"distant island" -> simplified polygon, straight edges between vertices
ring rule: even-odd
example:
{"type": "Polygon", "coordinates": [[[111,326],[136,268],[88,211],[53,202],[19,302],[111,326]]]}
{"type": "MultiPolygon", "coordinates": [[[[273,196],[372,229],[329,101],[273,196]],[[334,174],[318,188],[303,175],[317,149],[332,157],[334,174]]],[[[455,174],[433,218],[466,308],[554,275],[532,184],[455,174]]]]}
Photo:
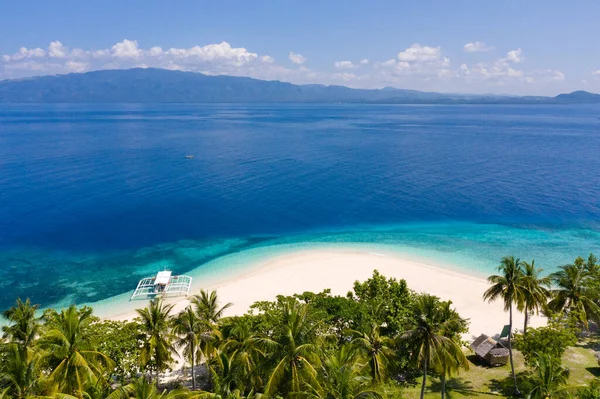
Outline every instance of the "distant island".
{"type": "Polygon", "coordinates": [[[376,104],[582,104],[600,103],[600,94],[578,91],[553,97],[451,94],[391,88],[375,89],[354,89],[343,86],[328,86],[315,84],[299,85],[278,81],[267,81],[245,77],[223,76],[210,76],[199,73],[150,68],[136,68],[124,70],[108,70],[0,81],[0,103],[353,103],[376,104]]]}

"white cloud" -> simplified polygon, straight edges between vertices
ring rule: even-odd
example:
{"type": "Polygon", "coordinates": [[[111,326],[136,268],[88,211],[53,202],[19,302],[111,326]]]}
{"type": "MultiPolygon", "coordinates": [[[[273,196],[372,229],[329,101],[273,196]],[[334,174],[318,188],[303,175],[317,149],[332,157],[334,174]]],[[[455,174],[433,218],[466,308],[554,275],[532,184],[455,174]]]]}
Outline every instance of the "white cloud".
{"type": "Polygon", "coordinates": [[[205,62],[226,61],[236,65],[241,65],[252,61],[259,56],[255,53],[250,52],[243,48],[232,48],[230,44],[224,41],[218,44],[210,44],[202,47],[196,46],[189,48],[171,48],[165,52],[167,54],[176,58],[184,59],[188,59],[196,61],[205,62]]]}
{"type": "Polygon", "coordinates": [[[92,56],[97,58],[101,58],[110,56],[110,51],[106,49],[101,49],[103,50],[97,50],[92,53],[92,56]]]}
{"type": "Polygon", "coordinates": [[[151,50],[148,51],[148,55],[152,57],[156,57],[162,55],[163,53],[163,49],[159,46],[155,46],[149,49],[151,50]]]}
{"type": "Polygon", "coordinates": [[[84,62],[70,61],[65,62],[65,66],[69,71],[74,72],[83,72],[89,69],[89,64],[84,62]]]}
{"type": "Polygon", "coordinates": [[[59,41],[55,41],[51,42],[48,48],[48,53],[50,57],[57,58],[64,58],[66,54],[66,52],[65,48],[61,42],[59,41]]]}
{"type": "Polygon", "coordinates": [[[340,69],[351,69],[355,68],[355,65],[351,62],[353,61],[336,61],[334,64],[335,68],[340,69]]]}
{"type": "Polygon", "coordinates": [[[399,61],[414,62],[421,62],[434,61],[440,58],[441,52],[441,47],[436,47],[422,46],[418,44],[413,44],[411,47],[402,52],[398,53],[397,58],[399,61]]]}
{"type": "Polygon", "coordinates": [[[291,51],[288,55],[288,58],[294,63],[300,65],[306,62],[307,60],[307,58],[299,54],[292,52],[291,51]]]}
{"type": "Polygon", "coordinates": [[[137,40],[133,40],[124,39],[123,41],[114,45],[111,49],[111,53],[114,57],[121,58],[138,58],[143,52],[138,48],[138,44],[137,40]]]}
{"type": "Polygon", "coordinates": [[[512,50],[508,52],[506,58],[503,60],[510,62],[516,63],[520,63],[524,61],[524,56],[521,48],[520,48],[516,50],[512,50]]]}
{"type": "Polygon", "coordinates": [[[592,76],[594,80],[600,80],[600,69],[596,69],[598,70],[592,70],[590,73],[592,76]]]}
{"type": "Polygon", "coordinates": [[[363,59],[360,62],[360,64],[365,65],[369,64],[370,60],[369,62],[369,59],[365,59],[367,58],[363,59]]]}
{"type": "Polygon", "coordinates": [[[262,62],[268,64],[272,64],[274,63],[274,59],[271,57],[267,55],[263,56],[262,55],[261,60],[262,62]]]}
{"type": "Polygon", "coordinates": [[[376,63],[375,67],[382,69],[382,73],[387,76],[408,75],[419,76],[423,78],[438,77],[446,77],[452,75],[452,71],[449,69],[450,65],[450,60],[442,55],[441,48],[439,47],[422,46],[418,44],[413,44],[412,46],[398,53],[396,59],[391,59],[380,63],[376,63]]]}
{"type": "Polygon", "coordinates": [[[476,41],[465,44],[463,47],[465,51],[470,52],[481,52],[490,51],[494,49],[494,48],[495,47],[486,45],[484,42],[476,41]]]}
{"type": "Polygon", "coordinates": [[[45,57],[46,53],[43,49],[39,48],[29,49],[25,47],[21,47],[18,52],[11,55],[3,55],[3,61],[7,62],[24,60],[24,59],[45,57]]]}

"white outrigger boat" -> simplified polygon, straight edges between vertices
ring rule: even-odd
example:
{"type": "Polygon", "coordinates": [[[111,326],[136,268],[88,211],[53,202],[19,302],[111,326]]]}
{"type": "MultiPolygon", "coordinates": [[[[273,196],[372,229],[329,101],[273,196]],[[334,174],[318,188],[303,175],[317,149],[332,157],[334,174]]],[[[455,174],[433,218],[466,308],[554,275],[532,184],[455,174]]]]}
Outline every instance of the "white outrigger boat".
{"type": "Polygon", "coordinates": [[[168,270],[157,272],[157,276],[144,278],[139,282],[130,300],[151,298],[157,296],[169,297],[170,296],[187,296],[191,287],[192,277],[183,275],[177,276],[171,276],[172,272],[168,270]]]}

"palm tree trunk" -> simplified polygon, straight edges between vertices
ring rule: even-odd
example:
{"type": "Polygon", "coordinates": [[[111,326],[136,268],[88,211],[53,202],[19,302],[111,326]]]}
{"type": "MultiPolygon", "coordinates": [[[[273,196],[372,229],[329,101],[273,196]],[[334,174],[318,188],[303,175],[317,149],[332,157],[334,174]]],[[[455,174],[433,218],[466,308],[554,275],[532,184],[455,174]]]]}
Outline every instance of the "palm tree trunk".
{"type": "Polygon", "coordinates": [[[446,376],[444,371],[441,376],[442,389],[441,394],[441,399],[445,399],[446,387],[446,376]]]}
{"type": "Polygon", "coordinates": [[[427,360],[426,358],[423,362],[423,377],[421,389],[420,399],[424,399],[425,387],[426,387],[427,371],[427,360]]]}
{"type": "Polygon", "coordinates": [[[512,347],[512,322],[513,316],[512,318],[513,313],[512,302],[509,309],[509,324],[508,345],[509,353],[511,368],[512,375],[514,383],[515,393],[516,397],[521,395],[521,393],[518,388],[517,382],[514,365],[512,347]]]}
{"type": "Polygon", "coordinates": [[[212,388],[212,377],[211,364],[211,360],[210,351],[207,355],[206,366],[207,364],[208,380],[208,385],[211,390],[212,388]]]}
{"type": "Polygon", "coordinates": [[[524,336],[526,334],[528,322],[528,308],[526,303],[525,307],[524,311],[525,311],[524,325],[523,334],[524,336]]]}
{"type": "Polygon", "coordinates": [[[155,375],[156,385],[158,389],[159,383],[159,369],[157,365],[156,370],[156,377],[155,375]]]}
{"type": "Polygon", "coordinates": [[[191,359],[191,366],[192,386],[192,390],[195,391],[196,389],[195,367],[195,352],[194,347],[192,344],[191,359]]]}

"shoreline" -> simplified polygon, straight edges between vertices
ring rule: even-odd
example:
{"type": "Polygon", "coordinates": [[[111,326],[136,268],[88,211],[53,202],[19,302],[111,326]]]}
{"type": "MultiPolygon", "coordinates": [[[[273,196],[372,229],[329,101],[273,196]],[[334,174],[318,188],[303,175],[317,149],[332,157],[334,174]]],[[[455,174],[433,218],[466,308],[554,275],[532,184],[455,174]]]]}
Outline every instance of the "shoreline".
{"type": "MultiPolygon", "coordinates": [[[[469,331],[463,338],[470,340],[483,333],[492,336],[499,334],[509,320],[501,302],[485,303],[482,298],[483,293],[489,286],[484,278],[431,264],[403,258],[400,254],[363,249],[339,248],[334,246],[315,249],[297,249],[259,260],[229,274],[220,275],[201,281],[196,277],[189,295],[196,294],[199,289],[216,290],[222,304],[229,302],[234,304],[225,312],[225,316],[243,315],[255,301],[275,300],[277,295],[290,295],[307,291],[319,292],[329,287],[332,295],[343,295],[352,290],[354,281],[365,281],[376,269],[387,278],[405,279],[410,290],[417,292],[425,292],[439,297],[443,300],[451,300],[458,313],[470,322],[469,331]]],[[[136,317],[135,309],[146,307],[147,300],[124,303],[116,303],[122,296],[109,299],[98,307],[98,314],[102,319],[127,320],[136,317]]],[[[173,314],[183,310],[189,302],[187,297],[167,299],[168,303],[174,304],[173,314]]],[[[512,328],[521,329],[525,317],[516,311],[512,328]]],[[[532,316],[529,326],[535,327],[546,324],[543,316],[532,316]]],[[[96,304],[89,304],[96,309],[96,304]]]]}

